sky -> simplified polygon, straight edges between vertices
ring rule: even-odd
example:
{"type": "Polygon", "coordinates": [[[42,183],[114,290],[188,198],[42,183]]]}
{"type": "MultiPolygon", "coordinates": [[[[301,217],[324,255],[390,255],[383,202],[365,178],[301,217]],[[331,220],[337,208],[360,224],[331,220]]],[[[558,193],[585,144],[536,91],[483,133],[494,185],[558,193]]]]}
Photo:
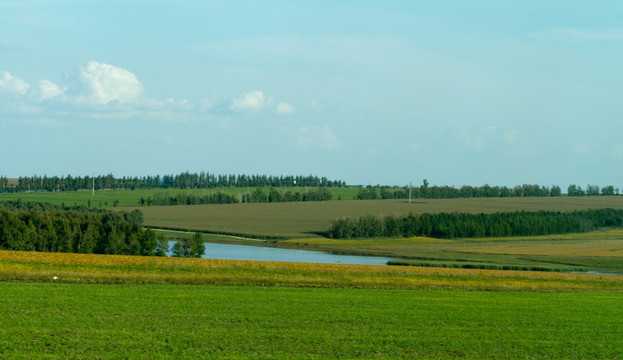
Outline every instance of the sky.
{"type": "Polygon", "coordinates": [[[357,185],[417,185],[425,179],[432,185],[558,185],[565,189],[568,184],[623,187],[623,3],[619,1],[503,1],[411,1],[140,1],[2,0],[0,8],[0,176],[77,176],[110,174],[120,177],[207,171],[216,174],[316,175],[357,185]]]}

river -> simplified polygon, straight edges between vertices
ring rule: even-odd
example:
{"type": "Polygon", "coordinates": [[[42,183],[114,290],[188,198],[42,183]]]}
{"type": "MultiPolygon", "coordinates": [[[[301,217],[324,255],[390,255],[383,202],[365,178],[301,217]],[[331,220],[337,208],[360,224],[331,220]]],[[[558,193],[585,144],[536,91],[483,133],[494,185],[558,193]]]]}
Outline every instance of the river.
{"type": "MultiPolygon", "coordinates": [[[[313,251],[252,246],[214,243],[205,243],[206,252],[203,258],[210,259],[244,260],[263,261],[298,262],[317,263],[348,264],[376,265],[385,265],[393,258],[376,256],[338,255],[320,251],[313,251]]],[[[171,249],[176,241],[170,241],[169,245],[171,249]]]]}

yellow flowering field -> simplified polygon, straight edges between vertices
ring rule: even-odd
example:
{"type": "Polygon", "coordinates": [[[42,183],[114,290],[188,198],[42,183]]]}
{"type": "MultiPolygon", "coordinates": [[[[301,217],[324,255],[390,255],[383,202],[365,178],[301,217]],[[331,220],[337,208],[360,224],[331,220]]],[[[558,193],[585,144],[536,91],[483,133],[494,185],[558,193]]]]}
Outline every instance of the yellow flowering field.
{"type": "Polygon", "coordinates": [[[207,284],[276,286],[408,289],[421,289],[425,288],[512,291],[534,290],[542,291],[585,290],[597,289],[623,291],[623,276],[559,273],[411,267],[366,265],[323,264],[199,259],[165,258],[110,255],[0,251],[0,281],[36,281],[94,283],[138,283],[207,284]]]}

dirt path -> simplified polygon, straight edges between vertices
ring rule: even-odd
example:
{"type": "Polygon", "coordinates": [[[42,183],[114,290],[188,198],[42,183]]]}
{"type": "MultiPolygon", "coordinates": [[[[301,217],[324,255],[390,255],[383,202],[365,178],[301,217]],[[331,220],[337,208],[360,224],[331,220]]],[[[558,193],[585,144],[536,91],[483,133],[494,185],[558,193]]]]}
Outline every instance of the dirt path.
{"type": "MultiPolygon", "coordinates": [[[[208,232],[202,232],[205,234],[213,236],[217,236],[225,238],[243,240],[247,241],[260,242],[264,242],[265,240],[250,238],[243,237],[230,235],[217,234],[213,234],[208,232]]],[[[150,229],[160,231],[162,232],[177,233],[194,234],[195,232],[188,231],[174,230],[162,229],[158,228],[150,227],[150,229]]]]}

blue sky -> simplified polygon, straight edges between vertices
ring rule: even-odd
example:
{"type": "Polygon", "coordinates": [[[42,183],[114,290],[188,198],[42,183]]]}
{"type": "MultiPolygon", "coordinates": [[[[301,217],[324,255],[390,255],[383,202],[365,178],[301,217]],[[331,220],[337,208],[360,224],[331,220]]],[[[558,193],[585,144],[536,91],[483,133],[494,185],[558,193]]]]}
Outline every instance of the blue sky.
{"type": "Polygon", "coordinates": [[[114,174],[119,177],[194,172],[265,174],[314,174],[355,184],[418,185],[425,177],[433,185],[476,185],[559,184],[564,190],[569,183],[623,186],[623,1],[317,1],[309,2],[279,1],[7,1],[0,2],[0,150],[4,155],[0,164],[0,176],[114,174]]]}

